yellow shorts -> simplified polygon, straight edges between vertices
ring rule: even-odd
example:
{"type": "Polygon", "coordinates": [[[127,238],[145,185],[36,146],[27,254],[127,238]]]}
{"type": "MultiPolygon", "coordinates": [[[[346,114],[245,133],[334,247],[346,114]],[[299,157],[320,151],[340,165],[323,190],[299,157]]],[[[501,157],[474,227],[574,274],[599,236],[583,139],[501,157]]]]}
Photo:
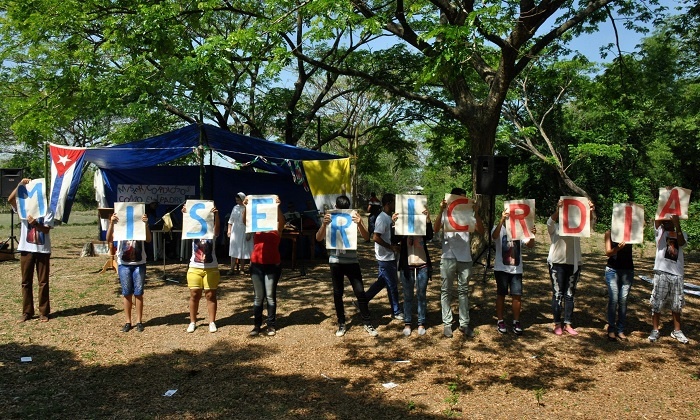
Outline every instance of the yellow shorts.
{"type": "Polygon", "coordinates": [[[187,272],[187,283],[189,288],[192,289],[217,290],[220,279],[220,273],[218,268],[210,268],[206,269],[190,267],[187,272]]]}

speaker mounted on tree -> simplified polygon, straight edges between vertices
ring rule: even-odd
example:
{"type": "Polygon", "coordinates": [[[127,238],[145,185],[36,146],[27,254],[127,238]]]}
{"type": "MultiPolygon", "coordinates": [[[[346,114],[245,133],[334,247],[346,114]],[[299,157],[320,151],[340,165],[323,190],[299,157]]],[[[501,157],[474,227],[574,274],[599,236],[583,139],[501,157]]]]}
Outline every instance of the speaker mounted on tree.
{"type": "Polygon", "coordinates": [[[508,158],[501,156],[477,156],[476,184],[476,193],[490,196],[506,194],[508,185],[508,158]]]}
{"type": "Polygon", "coordinates": [[[4,168],[0,168],[0,197],[6,199],[7,199],[17,186],[23,177],[23,169],[19,168],[8,169],[4,168]]]}

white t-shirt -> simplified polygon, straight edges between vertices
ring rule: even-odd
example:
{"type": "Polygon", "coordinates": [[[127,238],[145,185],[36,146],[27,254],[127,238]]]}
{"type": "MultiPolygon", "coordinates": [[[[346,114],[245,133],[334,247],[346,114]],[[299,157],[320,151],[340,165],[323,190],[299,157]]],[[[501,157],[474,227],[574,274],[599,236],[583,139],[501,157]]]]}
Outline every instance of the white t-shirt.
{"type": "MultiPolygon", "coordinates": [[[[44,233],[35,228],[30,226],[26,219],[21,221],[21,231],[17,250],[19,251],[37,253],[44,253],[51,254],[50,233],[44,233]]],[[[37,223],[47,227],[54,227],[54,213],[48,208],[46,215],[42,218],[37,218],[37,223]]]]}
{"type": "MultiPolygon", "coordinates": [[[[391,229],[392,219],[386,212],[382,212],[376,217],[374,234],[379,234],[384,242],[391,244],[391,229]]],[[[382,246],[375,242],[375,256],[378,261],[391,261],[396,260],[396,255],[392,249],[382,246]]]]}
{"type": "Polygon", "coordinates": [[[551,242],[547,260],[551,264],[568,264],[574,266],[575,272],[582,263],[582,259],[580,241],[580,237],[564,236],[559,236],[558,231],[558,224],[550,217],[547,222],[547,227],[551,242]]]}
{"type": "Polygon", "coordinates": [[[118,265],[140,265],[146,263],[145,241],[127,240],[122,241],[118,241],[116,253],[118,265]]]}
{"type": "MultiPolygon", "coordinates": [[[[522,255],[522,241],[518,240],[512,241],[507,240],[506,228],[501,227],[499,239],[495,241],[494,271],[499,271],[511,274],[522,274],[523,270],[522,255]]],[[[496,228],[495,226],[491,231],[492,235],[496,228]]]]}
{"type": "MultiPolygon", "coordinates": [[[[656,229],[655,235],[657,248],[654,266],[654,271],[661,271],[682,277],[684,273],[684,260],[683,247],[679,247],[676,237],[676,232],[668,232],[663,229],[663,224],[656,229]]],[[[687,243],[687,235],[683,231],[683,235],[687,243]]]]}
{"type": "MultiPolygon", "coordinates": [[[[470,238],[470,232],[443,232],[442,249],[442,259],[455,259],[460,262],[471,262],[472,260],[470,238]]],[[[442,219],[442,225],[444,226],[448,223],[446,212],[443,212],[442,219]]]]}
{"type": "Polygon", "coordinates": [[[216,242],[215,239],[194,239],[192,242],[192,254],[189,265],[190,267],[206,269],[209,268],[214,268],[218,267],[218,263],[215,250],[215,246],[216,242]]]}

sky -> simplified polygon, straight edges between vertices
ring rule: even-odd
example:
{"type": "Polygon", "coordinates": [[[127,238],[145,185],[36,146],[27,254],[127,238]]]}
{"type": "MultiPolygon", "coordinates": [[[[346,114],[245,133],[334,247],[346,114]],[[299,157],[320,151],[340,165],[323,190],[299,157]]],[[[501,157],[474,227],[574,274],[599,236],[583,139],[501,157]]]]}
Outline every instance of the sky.
{"type": "MultiPolygon", "coordinates": [[[[569,45],[571,49],[577,50],[583,54],[590,60],[596,62],[611,62],[615,57],[617,52],[613,51],[608,54],[606,58],[601,58],[599,50],[601,46],[616,42],[614,29],[612,24],[609,20],[599,25],[599,31],[595,33],[582,35],[571,41],[569,45]]],[[[616,19],[616,27],[618,32],[620,48],[623,53],[631,53],[638,50],[637,46],[644,37],[652,34],[651,33],[643,34],[624,29],[623,21],[616,19]]],[[[674,14],[679,14],[680,12],[674,9],[679,6],[680,0],[660,0],[659,3],[669,9],[674,14]]],[[[653,30],[652,24],[647,26],[653,30]]]]}

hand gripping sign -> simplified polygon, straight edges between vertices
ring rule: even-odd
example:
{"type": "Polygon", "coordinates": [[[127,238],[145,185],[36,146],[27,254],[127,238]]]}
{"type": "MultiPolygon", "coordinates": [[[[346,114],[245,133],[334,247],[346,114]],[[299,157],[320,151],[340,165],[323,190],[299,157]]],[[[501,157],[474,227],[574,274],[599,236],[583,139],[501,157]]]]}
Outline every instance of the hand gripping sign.
{"type": "Polygon", "coordinates": [[[669,219],[669,216],[676,215],[681,219],[688,219],[688,210],[691,190],[678,187],[672,188],[659,188],[659,198],[657,210],[655,216],[655,220],[662,220],[669,219]]]}
{"type": "Polygon", "coordinates": [[[214,214],[212,210],[214,207],[214,202],[209,200],[187,200],[185,204],[186,211],[183,215],[183,228],[182,235],[183,239],[214,239],[214,214]]]}
{"type": "Polygon", "coordinates": [[[275,195],[247,195],[246,214],[246,233],[272,231],[278,229],[278,204],[275,195]]]}
{"type": "Polygon", "coordinates": [[[563,236],[590,237],[590,211],[589,200],[584,197],[577,197],[563,196],[559,198],[563,203],[559,210],[559,230],[558,235],[563,236]]]}
{"type": "Polygon", "coordinates": [[[535,222],[535,199],[524,199],[522,200],[513,200],[504,202],[504,209],[508,211],[509,215],[505,226],[508,241],[519,240],[523,240],[527,241],[535,236],[532,232],[535,222]]]}
{"type": "Polygon", "coordinates": [[[352,221],[352,215],[355,210],[337,209],[328,211],[331,217],[331,223],[326,226],[326,249],[357,250],[357,225],[352,221]]]}
{"type": "Polygon", "coordinates": [[[446,232],[472,232],[475,230],[476,220],[473,207],[475,203],[475,201],[459,195],[446,194],[445,199],[447,203],[444,216],[446,217],[446,221],[443,225],[443,230],[446,232]]]}
{"type": "Polygon", "coordinates": [[[141,241],[146,240],[146,229],[142,218],[145,211],[145,204],[133,202],[115,202],[114,209],[119,221],[114,226],[113,237],[115,241],[130,240],[137,240],[141,241]]]}
{"type": "Polygon", "coordinates": [[[28,184],[19,184],[17,190],[17,211],[21,220],[26,220],[29,215],[36,219],[45,216],[47,211],[47,202],[45,194],[45,180],[43,178],[31,180],[28,184]]]}
{"type": "Polygon", "coordinates": [[[427,222],[426,217],[423,213],[427,206],[427,196],[421,195],[396,195],[396,212],[399,214],[395,224],[397,235],[416,236],[424,236],[426,233],[426,226],[427,222]]]}
{"type": "Polygon", "coordinates": [[[618,243],[624,242],[630,244],[637,244],[643,242],[644,212],[644,208],[634,203],[614,203],[613,210],[611,228],[611,241],[618,243]]]}

